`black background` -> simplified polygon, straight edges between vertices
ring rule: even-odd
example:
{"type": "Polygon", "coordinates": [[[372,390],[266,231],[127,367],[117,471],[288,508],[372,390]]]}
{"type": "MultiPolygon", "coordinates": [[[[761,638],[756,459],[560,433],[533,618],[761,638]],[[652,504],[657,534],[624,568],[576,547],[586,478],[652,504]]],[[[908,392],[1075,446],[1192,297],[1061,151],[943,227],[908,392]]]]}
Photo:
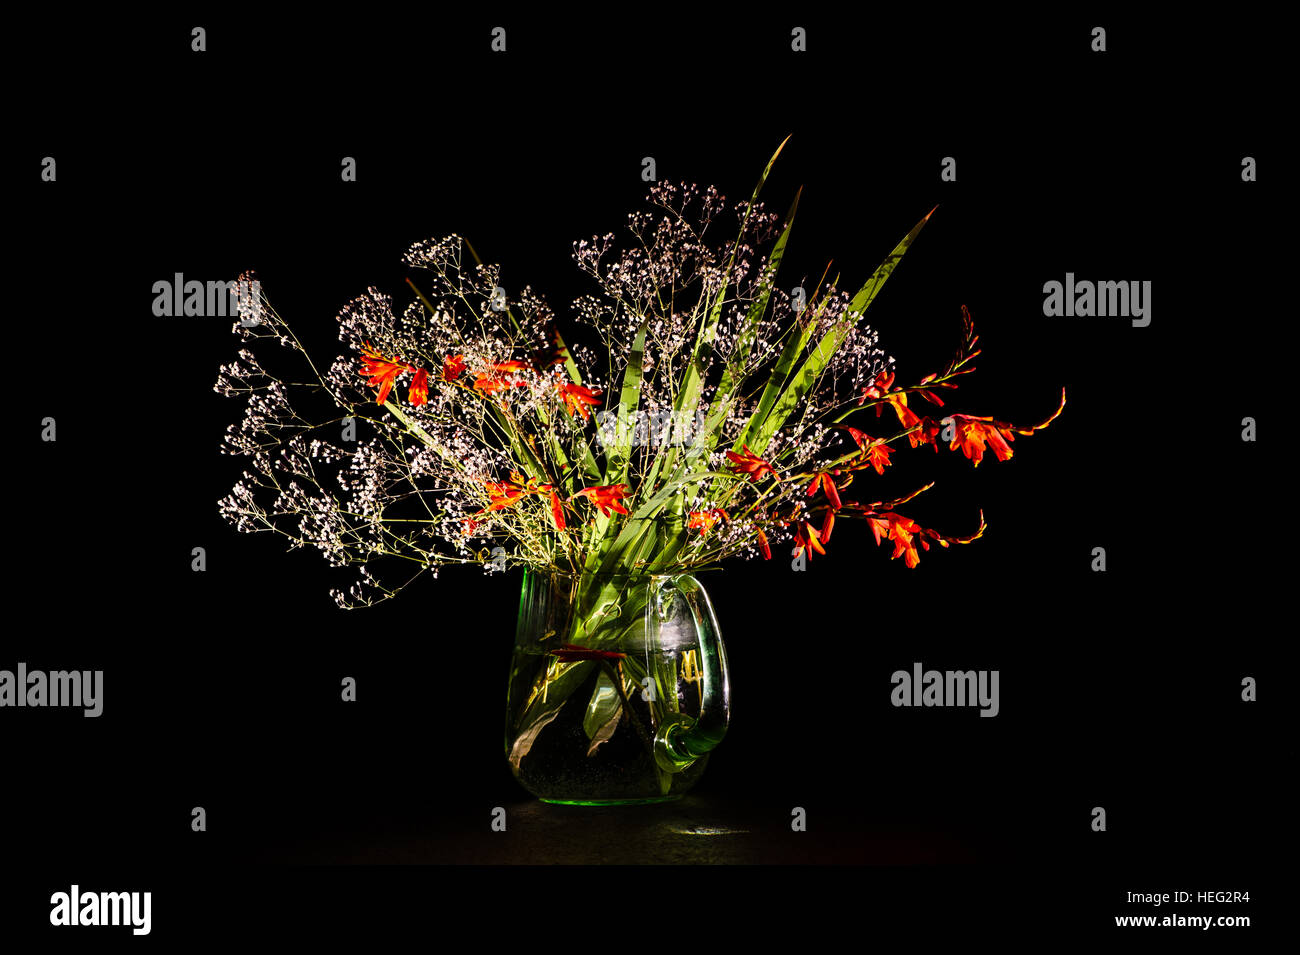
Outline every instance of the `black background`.
{"type": "MultiPolygon", "coordinates": [[[[1263,26],[1150,25],[1104,15],[1109,51],[1089,51],[1091,18],[1040,20],[676,14],[592,17],[310,16],[289,24],[206,14],[33,26],[21,40],[42,64],[18,96],[9,180],[22,281],[10,289],[11,473],[11,614],[0,667],[104,669],[105,715],[33,709],[3,711],[5,838],[14,930],[46,922],[49,893],[70,885],[154,889],[155,937],[215,923],[205,889],[224,886],[280,926],[283,892],[352,899],[347,917],[365,923],[362,889],[510,898],[502,880],[428,875],[404,880],[263,867],[284,861],[499,862],[511,856],[488,828],[491,807],[529,804],[501,758],[503,699],[519,577],[452,570],[375,609],[343,613],[326,592],[351,578],[275,538],[238,536],[216,513],[242,464],[216,452],[241,406],[212,392],[217,369],[240,347],[224,319],[153,317],[151,283],[162,278],[228,279],[252,267],[278,309],[323,358],[335,354],[334,315],[371,284],[407,302],[401,254],[418,239],[460,232],[502,272],[510,294],[532,284],[566,322],[571,299],[592,290],[569,258],[573,240],[618,229],[644,201],[641,157],[654,156],[660,178],[709,184],[742,199],[778,142],[793,133],[763,192],[777,212],[804,186],[782,284],[817,278],[830,260],[852,290],[928,209],[940,207],[868,315],[906,380],[940,368],[956,345],[962,304],[971,308],[984,352],[950,407],[1025,423],[1042,419],[1067,389],[1065,414],[1003,462],[904,450],[879,485],[900,491],[933,477],[937,487],[906,511],[927,526],[966,533],[983,507],[990,531],[972,546],[928,553],[909,571],[859,527],[839,525],[828,555],[796,574],[780,556],[705,576],[728,645],[734,690],[733,725],[697,790],[703,805],[751,824],[746,861],[970,863],[924,881],[863,868],[828,883],[883,920],[877,887],[938,914],[978,898],[994,938],[1012,916],[1096,928],[1125,912],[1124,891],[1255,889],[1282,831],[1277,808],[1281,562],[1273,539],[1287,527],[1275,451],[1287,428],[1273,394],[1291,352],[1284,317],[1276,99],[1263,26]],[[920,660],[928,667],[1001,670],[1001,715],[891,707],[889,675],[920,660]],[[1152,281],[1152,323],[1043,317],[1042,284],[1069,271],[1080,279],[1152,281]],[[808,849],[789,842],[790,807],[809,809],[808,849]],[[809,53],[789,52],[790,26],[808,27],[809,53]],[[490,53],[490,28],[507,26],[509,53],[490,53]],[[192,25],[208,27],[207,53],[190,52],[192,25]],[[1244,415],[1259,420],[1259,443],[1239,440],[1244,415]],[[1260,182],[1240,181],[1244,155],[1259,160],[1260,182]],[[57,418],[58,442],[40,442],[39,419],[57,418]],[[341,157],[357,158],[358,182],[340,182],[341,157]],[[342,677],[358,680],[358,703],[339,701],[342,677]],[[1260,681],[1260,702],[1240,701],[1246,675],[1260,681]],[[939,181],[942,157],[957,158],[958,182],[939,181]],[[58,159],[57,183],[38,180],[45,155],[58,159]],[[190,832],[190,808],[202,805],[209,831],[190,832]],[[1107,832],[1090,831],[1092,806],[1107,808],[1107,832]],[[206,547],[208,572],[190,571],[192,547],[206,547]],[[1090,570],[1094,546],[1106,547],[1108,571],[1090,570]]],[[[521,850],[514,862],[581,861],[584,821],[551,857],[521,850]]]]}

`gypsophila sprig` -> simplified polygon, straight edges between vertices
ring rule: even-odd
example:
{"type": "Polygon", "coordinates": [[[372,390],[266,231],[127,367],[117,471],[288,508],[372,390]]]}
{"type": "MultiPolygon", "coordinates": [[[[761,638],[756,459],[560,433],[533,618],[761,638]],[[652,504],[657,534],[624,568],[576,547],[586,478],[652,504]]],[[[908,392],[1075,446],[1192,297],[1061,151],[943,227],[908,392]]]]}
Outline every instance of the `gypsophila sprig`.
{"type": "Polygon", "coordinates": [[[545,299],[527,287],[509,296],[500,266],[484,264],[460,235],[419,242],[406,252],[412,300],[397,311],[391,297],[371,287],[337,315],[343,354],[321,369],[264,296],[246,306],[233,330],[249,343],[272,340],[301,363],[304,382],[287,382],[268,372],[248,346],[220,370],[216,391],[245,400],[244,420],[228,429],[223,450],[251,461],[219,509],[240,532],[279,532],[295,547],[314,547],[333,565],[358,567],[357,584],[333,594],[342,607],[372,604],[448,564],[474,564],[492,571],[519,564],[580,574],[678,573],[736,556],[770,556],[782,544],[797,555],[825,554],[837,518],[860,518],[914,568],[923,549],[973,541],[985,531],[984,519],[965,537],[940,534],[895,511],[931,485],[892,499],[871,500],[871,472],[881,476],[904,437],[911,448],[943,442],[978,465],[987,449],[1000,461],[1012,457],[1011,440],[1047,427],[1063,407],[1032,427],[963,414],[919,415],[909,396],[939,408],[979,352],[970,313],[962,306],[963,337],[946,368],[905,385],[862,317],[934,211],[920,220],[854,295],[824,274],[812,289],[786,292],[775,285],[800,197],[782,218],[757,201],[779,147],[749,200],[731,205],[715,187],[655,183],[646,208],[628,216],[624,241],[613,232],[574,242],[573,259],[597,289],[573,302],[574,319],[600,346],[568,345],[545,299]],[[308,421],[290,402],[296,391],[328,399],[334,413],[308,421]],[[371,570],[381,559],[409,568],[391,584],[371,570]],[[898,428],[880,416],[889,406],[898,428]]]}

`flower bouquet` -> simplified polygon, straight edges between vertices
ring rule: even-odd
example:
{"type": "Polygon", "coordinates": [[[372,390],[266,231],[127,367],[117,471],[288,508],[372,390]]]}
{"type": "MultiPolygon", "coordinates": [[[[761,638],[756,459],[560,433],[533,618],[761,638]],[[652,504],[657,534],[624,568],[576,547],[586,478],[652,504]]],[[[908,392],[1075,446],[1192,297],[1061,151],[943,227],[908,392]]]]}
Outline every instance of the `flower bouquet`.
{"type": "Polygon", "coordinates": [[[655,183],[649,190],[649,209],[628,216],[629,244],[616,253],[613,233],[574,243],[574,259],[599,290],[573,302],[579,333],[569,342],[543,299],[529,287],[509,296],[497,265],[484,265],[467,240],[455,235],[412,245],[404,261],[423,273],[403,311],[373,287],[338,315],[339,335],[348,352],[322,372],[264,295],[244,303],[234,330],[247,340],[273,338],[299,357],[310,380],[293,384],[267,371],[248,347],[220,371],[216,391],[248,396],[243,422],[228,429],[224,451],[250,456],[252,464],[219,507],[238,530],[280,532],[296,547],[315,546],[333,565],[357,565],[359,580],[333,596],[345,609],[372,604],[451,564],[525,568],[507,715],[507,759],[521,783],[545,800],[596,803],[670,799],[691,786],[726,727],[729,689],[725,656],[709,600],[691,573],[733,556],[766,558],[786,547],[797,562],[826,554],[837,520],[859,518],[912,569],[932,546],[971,543],[986,531],[982,511],[975,529],[959,537],[921,526],[899,510],[933,483],[889,500],[873,500],[868,472],[883,474],[900,446],[945,445],[978,465],[990,448],[999,461],[1012,457],[1011,441],[1046,427],[1065,405],[1032,426],[947,411],[942,394],[972,372],[978,338],[966,308],[957,352],[943,368],[904,385],[862,318],[934,211],[922,218],[852,295],[824,275],[811,290],[776,285],[800,196],[778,217],[757,200],[781,148],[776,149],[749,200],[730,209],[716,188],[655,183]],[[296,391],[329,407],[324,416],[303,417],[290,401],[296,391]],[[411,569],[394,581],[371,570],[384,557],[411,569]]]}

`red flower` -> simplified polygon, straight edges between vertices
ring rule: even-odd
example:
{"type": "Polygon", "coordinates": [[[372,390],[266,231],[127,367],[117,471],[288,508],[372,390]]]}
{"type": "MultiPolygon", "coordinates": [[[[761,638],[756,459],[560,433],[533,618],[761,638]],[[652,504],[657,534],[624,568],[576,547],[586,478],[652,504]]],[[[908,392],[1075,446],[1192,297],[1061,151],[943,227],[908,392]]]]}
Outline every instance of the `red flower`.
{"type": "Polygon", "coordinates": [[[878,399],[891,389],[895,374],[891,371],[882,371],[875,378],[873,384],[864,388],[858,403],[860,407],[865,402],[867,398],[878,399]]]}
{"type": "Polygon", "coordinates": [[[428,372],[421,367],[416,373],[411,383],[408,394],[409,401],[414,406],[419,407],[427,402],[428,390],[428,372]]]}
{"type": "Polygon", "coordinates": [[[889,456],[893,450],[881,440],[874,439],[869,435],[853,427],[846,427],[860,451],[860,455],[850,467],[851,471],[873,466],[878,474],[883,474],[884,467],[890,464],[889,456]]]}
{"type": "Polygon", "coordinates": [[[758,482],[766,476],[775,476],[774,471],[766,460],[754,454],[746,445],[742,445],[745,454],[739,454],[728,449],[726,456],[734,462],[731,469],[739,473],[745,473],[749,475],[751,481],[758,482]]]}
{"type": "Polygon", "coordinates": [[[814,477],[806,492],[807,497],[815,494],[819,486],[823,489],[833,509],[839,509],[842,505],[834,480],[828,472],[818,472],[814,477]]]}
{"type": "Polygon", "coordinates": [[[939,449],[936,439],[941,432],[943,427],[942,422],[931,417],[927,416],[919,421],[919,430],[913,432],[908,435],[909,442],[912,447],[918,447],[923,444],[930,444],[937,453],[939,449]]]}
{"type": "Polygon", "coordinates": [[[1003,461],[1010,459],[1014,453],[1007,442],[1015,439],[1010,427],[1000,427],[990,418],[978,418],[962,415],[951,415],[954,428],[954,436],[950,444],[950,450],[956,450],[959,446],[967,458],[973,461],[976,468],[982,460],[986,445],[991,446],[998,460],[1003,461]]]}
{"type": "Polygon", "coordinates": [[[550,496],[552,513],[557,529],[564,530],[566,526],[564,518],[561,499],[554,488],[550,488],[550,496]]]}
{"type": "Polygon", "coordinates": [[[444,360],[442,376],[445,381],[453,381],[463,373],[466,369],[466,363],[464,355],[447,356],[444,360]]]}
{"type": "Polygon", "coordinates": [[[517,360],[511,360],[506,362],[494,363],[489,366],[491,373],[483,372],[477,373],[473,387],[485,395],[490,396],[511,387],[527,387],[527,382],[520,380],[512,380],[510,376],[519,372],[531,370],[529,365],[525,362],[517,360]]]}
{"type": "Polygon", "coordinates": [[[574,497],[587,497],[601,512],[603,516],[609,517],[612,511],[625,515],[629,513],[619,501],[630,489],[629,485],[623,484],[618,485],[587,487],[576,493],[574,497]]]}
{"type": "MultiPolygon", "coordinates": [[[[887,396],[886,402],[894,408],[900,422],[905,429],[909,429],[921,423],[921,419],[907,406],[907,395],[900,392],[887,396]]],[[[878,415],[883,406],[877,406],[878,415]]]]}
{"type": "Polygon", "coordinates": [[[622,659],[626,657],[625,653],[614,651],[605,651],[582,647],[570,644],[565,644],[560,647],[551,649],[549,653],[553,654],[562,662],[573,662],[587,660],[611,660],[622,659]]]}
{"type": "Polygon", "coordinates": [[[595,391],[586,387],[570,383],[560,385],[560,391],[568,412],[572,416],[575,411],[580,414],[584,421],[590,417],[590,410],[588,406],[595,406],[601,403],[596,397],[602,393],[599,389],[595,391]]]}
{"type": "Polygon", "coordinates": [[[875,444],[866,452],[868,464],[876,469],[878,474],[883,474],[884,467],[890,464],[889,457],[893,449],[884,444],[875,444]]]}
{"type": "Polygon", "coordinates": [[[685,526],[689,528],[698,528],[702,537],[718,522],[729,520],[723,508],[704,511],[691,511],[685,526]]]}
{"type": "Polygon", "coordinates": [[[813,528],[807,520],[796,521],[795,538],[796,546],[792,553],[793,557],[805,552],[811,557],[812,550],[824,555],[825,553],[818,531],[813,528]]]}
{"type": "Polygon", "coordinates": [[[501,510],[518,502],[528,491],[519,475],[512,473],[512,477],[520,480],[509,482],[484,482],[489,498],[489,505],[483,510],[488,511],[501,510]]]}
{"type": "Polygon", "coordinates": [[[373,387],[378,387],[379,391],[376,403],[382,405],[386,400],[397,378],[405,371],[416,371],[396,357],[389,359],[371,347],[367,340],[363,348],[362,368],[360,374],[370,379],[368,383],[373,387]]]}
{"type": "Polygon", "coordinates": [[[485,374],[481,373],[476,376],[473,388],[479,391],[486,396],[490,396],[506,389],[511,386],[504,379],[491,377],[485,374]]]}
{"type": "MultiPolygon", "coordinates": [[[[910,568],[915,568],[919,561],[914,538],[923,531],[914,521],[893,512],[886,512],[867,518],[878,546],[882,537],[895,541],[895,548],[891,560],[904,554],[906,565],[910,568]]],[[[922,543],[928,550],[928,545],[923,539],[922,543]]]]}
{"type": "Polygon", "coordinates": [[[823,543],[829,543],[835,520],[835,511],[828,509],[825,515],[820,535],[823,543]]]}
{"type": "Polygon", "coordinates": [[[759,529],[757,532],[757,538],[760,550],[763,554],[765,560],[771,560],[771,553],[769,544],[766,536],[763,530],[759,529]]]}
{"type": "MultiPolygon", "coordinates": [[[[882,400],[893,407],[903,427],[909,429],[920,423],[920,419],[907,405],[907,394],[901,390],[893,390],[894,372],[879,372],[873,384],[864,388],[858,402],[860,407],[869,397],[878,401],[882,400]]],[[[876,404],[876,417],[881,415],[884,405],[876,404]]],[[[930,400],[939,401],[932,394],[930,400]]]]}

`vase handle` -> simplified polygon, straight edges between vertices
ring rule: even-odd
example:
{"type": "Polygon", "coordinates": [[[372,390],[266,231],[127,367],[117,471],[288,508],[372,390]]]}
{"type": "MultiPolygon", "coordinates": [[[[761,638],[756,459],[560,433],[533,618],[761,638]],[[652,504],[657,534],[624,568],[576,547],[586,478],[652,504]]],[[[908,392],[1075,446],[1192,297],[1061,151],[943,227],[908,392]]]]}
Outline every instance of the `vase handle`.
{"type": "Polygon", "coordinates": [[[672,588],[681,596],[695,626],[700,654],[699,668],[702,683],[700,715],[696,719],[685,713],[671,713],[665,716],[656,733],[655,748],[656,761],[662,770],[672,773],[680,772],[718,745],[725,735],[729,724],[730,696],[729,674],[725,651],[711,603],[705,590],[693,576],[685,574],[666,580],[660,589],[672,588]]]}

